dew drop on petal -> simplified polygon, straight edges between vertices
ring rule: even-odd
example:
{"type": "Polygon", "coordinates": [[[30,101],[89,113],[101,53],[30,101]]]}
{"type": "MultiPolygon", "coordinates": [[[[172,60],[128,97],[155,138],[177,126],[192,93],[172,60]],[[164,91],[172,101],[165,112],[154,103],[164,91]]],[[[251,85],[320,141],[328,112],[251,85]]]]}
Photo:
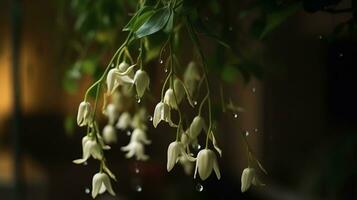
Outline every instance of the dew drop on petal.
{"type": "Polygon", "coordinates": [[[196,184],[196,189],[195,187],[196,191],[201,192],[203,191],[203,185],[199,183],[196,184]]]}
{"type": "Polygon", "coordinates": [[[90,189],[89,188],[85,188],[85,193],[88,194],[90,193],[90,189]]]}
{"type": "Polygon", "coordinates": [[[135,185],[135,189],[137,192],[141,192],[143,188],[142,187],[141,185],[137,185],[136,187],[135,185]]]}
{"type": "Polygon", "coordinates": [[[132,132],[128,131],[126,132],[127,136],[130,136],[132,134],[130,133],[132,132]]]}

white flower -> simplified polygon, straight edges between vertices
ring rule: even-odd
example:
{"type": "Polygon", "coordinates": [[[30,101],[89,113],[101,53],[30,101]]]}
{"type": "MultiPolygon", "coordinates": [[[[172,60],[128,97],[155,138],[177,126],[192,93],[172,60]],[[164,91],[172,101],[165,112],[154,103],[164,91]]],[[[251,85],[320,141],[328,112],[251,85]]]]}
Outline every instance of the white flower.
{"type": "Polygon", "coordinates": [[[114,126],[109,124],[105,126],[103,130],[103,136],[104,142],[108,144],[115,143],[117,142],[117,137],[115,129],[116,128],[112,127],[114,126]]]}
{"type": "Polygon", "coordinates": [[[167,170],[168,172],[171,171],[174,166],[178,161],[181,156],[186,158],[191,161],[195,161],[195,159],[189,156],[185,151],[184,146],[181,142],[177,141],[171,143],[170,144],[167,151],[167,170]]]}
{"type": "Polygon", "coordinates": [[[113,125],[118,117],[119,113],[115,105],[116,104],[111,103],[109,104],[108,104],[105,110],[105,113],[108,118],[109,124],[112,124],[113,125]]]}
{"type": "Polygon", "coordinates": [[[250,185],[260,186],[264,186],[264,184],[260,182],[257,176],[255,169],[253,168],[248,167],[243,170],[241,178],[241,192],[245,192],[252,186],[250,185]]]}
{"type": "Polygon", "coordinates": [[[82,140],[82,147],[83,155],[81,159],[74,160],[73,162],[76,164],[81,164],[87,161],[90,156],[91,156],[95,159],[101,160],[103,157],[102,151],[101,148],[96,141],[92,139],[87,136],[85,136],[82,140]]]}
{"type": "Polygon", "coordinates": [[[145,71],[141,70],[137,70],[134,77],[134,83],[136,87],[137,95],[140,99],[142,97],[145,91],[145,90],[149,88],[150,79],[148,75],[145,71]]]}
{"type": "Polygon", "coordinates": [[[179,158],[179,162],[182,166],[186,175],[191,175],[193,171],[194,166],[193,162],[189,160],[186,156],[182,156],[180,157],[179,158]]]}
{"type": "Polygon", "coordinates": [[[185,91],[184,87],[181,82],[181,81],[176,78],[174,81],[174,89],[176,97],[177,103],[180,104],[180,103],[184,97],[185,95],[185,91]]]}
{"type": "Polygon", "coordinates": [[[131,117],[129,113],[127,112],[123,112],[120,116],[116,125],[116,127],[122,130],[124,130],[128,128],[130,126],[131,122],[131,117]]]}
{"type": "Polygon", "coordinates": [[[199,71],[196,64],[193,61],[188,64],[188,65],[183,76],[184,82],[191,96],[193,94],[196,89],[198,81],[202,78],[201,77],[199,71]]]}
{"type": "Polygon", "coordinates": [[[185,147],[190,144],[191,140],[189,135],[185,132],[186,133],[182,133],[181,136],[180,140],[185,147]]]}
{"type": "Polygon", "coordinates": [[[169,105],[166,104],[162,102],[159,102],[156,106],[154,112],[153,122],[153,126],[156,128],[157,126],[162,120],[167,122],[172,126],[174,126],[171,120],[171,113],[169,105]]]}
{"type": "Polygon", "coordinates": [[[169,88],[171,89],[169,89],[165,92],[164,99],[164,103],[170,106],[170,108],[174,109],[178,109],[178,107],[174,93],[173,89],[169,88]]]}
{"type": "Polygon", "coordinates": [[[206,132],[207,128],[204,120],[201,116],[196,116],[193,120],[190,126],[189,133],[189,134],[191,138],[192,139],[196,139],[201,132],[203,128],[206,132]]]}
{"type": "Polygon", "coordinates": [[[138,128],[143,129],[141,130],[146,130],[147,128],[145,121],[146,119],[146,109],[142,108],[138,110],[135,114],[131,122],[131,127],[135,129],[138,128]]]}
{"type": "Polygon", "coordinates": [[[134,129],[131,135],[130,143],[136,141],[134,142],[138,142],[146,144],[151,144],[151,141],[147,139],[146,132],[139,128],[135,128],[137,129],[134,129]]]}
{"type": "MultiPolygon", "coordinates": [[[[107,77],[106,82],[108,90],[108,94],[113,94],[113,93],[117,87],[121,84],[129,83],[133,83],[133,81],[129,76],[125,75],[123,75],[123,73],[120,73],[119,69],[115,68],[111,69],[110,69],[107,75],[107,77]]],[[[124,74],[129,73],[124,71],[124,74]]],[[[128,71],[132,70],[131,69],[131,68],[127,70],[128,71]]]]}
{"type": "Polygon", "coordinates": [[[129,68],[129,64],[124,61],[120,63],[118,67],[118,68],[120,72],[124,72],[129,68]]]}
{"type": "Polygon", "coordinates": [[[89,125],[92,123],[91,108],[90,103],[85,101],[84,101],[80,103],[78,110],[77,119],[77,123],[80,127],[84,126],[89,125]]]}
{"type": "Polygon", "coordinates": [[[148,159],[149,158],[146,154],[145,156],[144,147],[145,146],[141,143],[137,141],[131,141],[128,145],[121,148],[122,151],[126,151],[127,152],[125,156],[127,157],[125,158],[130,158],[134,156],[135,156],[137,160],[144,160],[144,161],[148,159]]]}
{"type": "Polygon", "coordinates": [[[96,198],[97,195],[106,192],[104,191],[108,191],[111,195],[115,196],[115,193],[112,188],[111,184],[110,179],[106,173],[101,172],[94,174],[92,181],[92,198],[96,198]]]}
{"type": "Polygon", "coordinates": [[[194,178],[196,178],[197,172],[198,170],[198,173],[201,179],[204,180],[208,178],[212,172],[212,170],[214,170],[218,179],[221,177],[219,168],[216,155],[215,154],[212,150],[206,149],[200,150],[197,156],[197,160],[195,169],[194,178]]]}

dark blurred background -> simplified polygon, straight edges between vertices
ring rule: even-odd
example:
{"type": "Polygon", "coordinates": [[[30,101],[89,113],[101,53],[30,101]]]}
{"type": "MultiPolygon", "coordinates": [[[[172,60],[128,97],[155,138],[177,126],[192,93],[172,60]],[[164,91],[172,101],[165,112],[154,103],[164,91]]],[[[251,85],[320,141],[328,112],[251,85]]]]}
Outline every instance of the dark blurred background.
{"type": "MultiPolygon", "coordinates": [[[[97,199],[230,199],[317,200],[357,199],[357,90],[356,67],[357,43],[352,37],[328,39],[338,24],[351,17],[350,13],[336,15],[324,12],[309,13],[302,10],[290,17],[262,41],[249,43],[252,49],[258,49],[260,53],[259,59],[264,63],[264,76],[261,80],[254,78],[247,84],[242,80],[230,87],[230,92],[246,110],[236,120],[231,113],[222,117],[221,122],[227,131],[219,133],[219,139],[224,155],[220,162],[222,178],[219,182],[213,175],[207,181],[202,182],[184,174],[181,167],[175,167],[171,173],[166,173],[166,148],[172,138],[168,133],[170,129],[149,130],[149,136],[154,143],[147,148],[151,159],[147,162],[138,162],[125,159],[120,149],[130,139],[123,133],[119,133],[119,142],[108,154],[111,166],[118,179],[114,186],[117,193],[116,198],[104,195],[97,199]],[[234,127],[237,123],[241,129],[250,133],[248,138],[260,159],[269,173],[262,178],[266,187],[253,188],[243,195],[240,191],[240,175],[246,164],[243,144],[239,131],[234,127]]],[[[63,90],[62,79],[65,70],[62,66],[61,44],[67,42],[67,36],[58,27],[57,2],[43,0],[31,1],[27,0],[17,1],[6,0],[0,2],[0,182],[0,200],[20,199],[33,200],[90,199],[91,178],[96,171],[96,166],[92,160],[85,167],[72,164],[72,160],[81,155],[80,142],[83,130],[76,128],[71,135],[64,128],[67,114],[75,115],[85,87],[89,85],[89,78],[84,78],[75,94],[69,94],[63,90]],[[18,72],[18,79],[13,75],[18,72]]],[[[347,1],[341,5],[349,5],[347,1]]]]}

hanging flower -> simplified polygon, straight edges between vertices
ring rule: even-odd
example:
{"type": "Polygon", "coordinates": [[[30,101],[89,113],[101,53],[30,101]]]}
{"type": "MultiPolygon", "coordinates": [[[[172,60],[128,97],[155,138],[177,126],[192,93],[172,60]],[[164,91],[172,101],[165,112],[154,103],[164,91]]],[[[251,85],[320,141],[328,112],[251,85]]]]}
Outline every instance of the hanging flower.
{"type": "Polygon", "coordinates": [[[129,113],[127,112],[123,112],[120,116],[116,125],[117,128],[123,130],[127,129],[130,126],[131,122],[131,117],[129,113]]]}
{"type": "Polygon", "coordinates": [[[167,151],[167,170],[168,172],[171,171],[174,166],[178,161],[181,156],[185,157],[192,162],[195,161],[195,158],[189,156],[185,151],[184,146],[181,142],[177,141],[171,143],[170,144],[167,151]]]}
{"type": "Polygon", "coordinates": [[[153,122],[153,126],[156,128],[157,126],[162,120],[167,122],[172,126],[173,126],[173,122],[171,120],[171,113],[169,105],[166,104],[162,102],[159,102],[156,106],[154,112],[153,122]]]}
{"type": "Polygon", "coordinates": [[[147,139],[146,132],[139,128],[135,128],[137,129],[134,129],[131,135],[130,143],[135,141],[138,142],[146,144],[151,144],[151,141],[147,139]]]}
{"type": "MultiPolygon", "coordinates": [[[[122,62],[118,65],[118,68],[119,72],[123,73],[127,71],[129,68],[130,67],[129,64],[124,61],[122,62]]],[[[132,78],[134,75],[133,71],[131,70],[130,70],[127,75],[132,78]]]]}
{"type": "Polygon", "coordinates": [[[109,176],[105,173],[101,172],[94,174],[92,181],[92,198],[96,198],[97,195],[100,194],[104,193],[106,191],[113,196],[115,196],[115,193],[112,188],[109,176]]]}
{"type": "Polygon", "coordinates": [[[197,86],[198,81],[201,79],[201,75],[200,74],[197,66],[195,62],[191,61],[188,65],[185,71],[183,76],[184,82],[188,89],[191,96],[195,91],[197,86]]]}
{"type": "Polygon", "coordinates": [[[119,115],[119,113],[115,105],[116,104],[111,103],[109,104],[108,104],[105,110],[105,114],[108,118],[109,124],[113,125],[117,119],[119,115]]]}
{"type": "MultiPolygon", "coordinates": [[[[134,82],[133,81],[129,76],[125,75],[118,70],[120,69],[114,68],[112,69],[110,69],[107,75],[106,83],[107,85],[108,90],[108,94],[113,94],[117,87],[121,84],[130,83],[130,84],[134,82]]],[[[128,69],[127,70],[124,74],[128,73],[129,69],[130,71],[131,69],[132,68],[128,69]]]]}
{"type": "Polygon", "coordinates": [[[138,110],[135,114],[131,122],[131,127],[135,129],[138,128],[144,130],[148,129],[147,128],[146,123],[146,109],[142,108],[138,110]]]}
{"type": "Polygon", "coordinates": [[[116,128],[112,127],[114,126],[109,124],[105,126],[103,130],[103,136],[104,142],[108,144],[115,143],[117,142],[117,137],[115,129],[116,128]]]}
{"type": "Polygon", "coordinates": [[[144,145],[141,143],[137,141],[129,141],[131,142],[127,145],[121,148],[121,150],[127,152],[125,156],[127,157],[125,158],[130,158],[134,156],[135,156],[137,160],[142,160],[144,161],[148,159],[149,157],[150,156],[145,155],[144,149],[144,145]]]}
{"type": "Polygon", "coordinates": [[[185,95],[185,90],[180,80],[177,79],[179,78],[175,78],[174,82],[173,86],[174,84],[174,89],[176,97],[177,103],[180,104],[183,99],[185,95]]]}
{"type": "Polygon", "coordinates": [[[74,160],[73,162],[76,164],[81,164],[87,161],[90,156],[91,156],[95,159],[101,160],[103,157],[102,151],[101,148],[96,141],[92,139],[87,136],[85,136],[82,140],[82,147],[83,155],[81,159],[74,160]]]}
{"type": "Polygon", "coordinates": [[[261,183],[257,176],[256,172],[257,171],[253,168],[248,167],[243,170],[241,178],[241,192],[245,192],[252,186],[250,185],[259,186],[263,186],[266,184],[261,183]]]}
{"type": "Polygon", "coordinates": [[[219,168],[216,155],[215,154],[212,150],[206,149],[200,150],[197,156],[197,160],[195,169],[194,178],[196,178],[197,172],[198,170],[198,173],[201,179],[204,180],[208,178],[212,172],[212,170],[214,170],[218,179],[221,177],[219,168]]]}
{"type": "Polygon", "coordinates": [[[169,88],[171,89],[169,89],[165,92],[164,99],[164,103],[170,106],[170,108],[174,109],[178,109],[178,107],[174,93],[173,89],[169,88]]]}
{"type": "Polygon", "coordinates": [[[196,116],[193,120],[190,126],[189,133],[189,134],[191,138],[192,139],[196,139],[201,132],[203,128],[206,132],[207,128],[204,120],[201,116],[196,116]]]}
{"type": "Polygon", "coordinates": [[[85,101],[84,101],[80,103],[78,110],[77,118],[77,122],[78,126],[82,127],[88,125],[90,125],[92,123],[91,108],[90,103],[85,101]]]}
{"type": "Polygon", "coordinates": [[[134,78],[134,85],[135,83],[138,98],[141,98],[143,95],[145,91],[145,90],[149,88],[150,79],[148,75],[145,71],[139,69],[139,70],[136,71],[134,78]]]}

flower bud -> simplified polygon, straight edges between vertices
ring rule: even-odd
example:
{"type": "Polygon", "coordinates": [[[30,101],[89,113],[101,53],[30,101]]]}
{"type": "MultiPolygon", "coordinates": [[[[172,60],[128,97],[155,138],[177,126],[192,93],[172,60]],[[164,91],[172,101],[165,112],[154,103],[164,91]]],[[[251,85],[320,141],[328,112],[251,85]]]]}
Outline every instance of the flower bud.
{"type": "Polygon", "coordinates": [[[197,86],[198,81],[202,78],[200,77],[199,71],[196,64],[193,61],[189,63],[187,68],[186,69],[183,77],[184,81],[185,84],[191,96],[195,91],[197,86]]]}
{"type": "Polygon", "coordinates": [[[177,103],[176,100],[173,89],[169,88],[171,89],[169,89],[165,92],[164,99],[164,103],[170,106],[170,108],[174,109],[178,109],[177,103]]]}
{"type": "Polygon", "coordinates": [[[243,192],[247,191],[250,187],[252,183],[255,176],[255,169],[253,168],[245,168],[242,173],[241,180],[241,192],[243,192]]]}
{"type": "Polygon", "coordinates": [[[174,81],[174,89],[176,97],[177,103],[180,104],[185,95],[185,90],[181,82],[176,78],[174,81]]]}
{"type": "Polygon", "coordinates": [[[197,172],[202,180],[204,180],[208,178],[212,172],[212,170],[214,170],[218,179],[221,177],[218,164],[216,155],[215,154],[212,150],[206,149],[200,150],[197,156],[197,160],[195,169],[194,178],[196,178],[197,172]]]}
{"type": "Polygon", "coordinates": [[[108,144],[115,143],[117,142],[117,137],[115,129],[112,125],[106,125],[103,130],[103,136],[104,142],[108,144]]]}
{"type": "Polygon", "coordinates": [[[80,127],[84,126],[89,125],[92,123],[91,108],[90,103],[85,101],[84,101],[80,103],[78,110],[77,119],[77,123],[80,127]]]}
{"type": "Polygon", "coordinates": [[[206,132],[207,128],[204,120],[201,116],[196,116],[193,120],[190,126],[189,130],[189,134],[191,138],[192,139],[196,139],[201,132],[203,128],[206,132]]]}
{"type": "Polygon", "coordinates": [[[175,142],[170,143],[169,147],[168,145],[167,156],[167,170],[168,172],[171,171],[175,164],[177,163],[180,156],[181,155],[185,153],[183,144],[180,142],[175,141],[175,142]]]}
{"type": "Polygon", "coordinates": [[[112,188],[111,184],[110,179],[106,173],[101,172],[94,174],[92,181],[92,198],[96,198],[97,195],[105,192],[106,191],[113,196],[115,196],[115,193],[112,188]]]}
{"type": "Polygon", "coordinates": [[[134,77],[134,83],[136,87],[137,95],[140,99],[142,97],[145,91],[145,90],[149,88],[150,79],[148,75],[145,71],[141,70],[137,70],[134,77]]]}

